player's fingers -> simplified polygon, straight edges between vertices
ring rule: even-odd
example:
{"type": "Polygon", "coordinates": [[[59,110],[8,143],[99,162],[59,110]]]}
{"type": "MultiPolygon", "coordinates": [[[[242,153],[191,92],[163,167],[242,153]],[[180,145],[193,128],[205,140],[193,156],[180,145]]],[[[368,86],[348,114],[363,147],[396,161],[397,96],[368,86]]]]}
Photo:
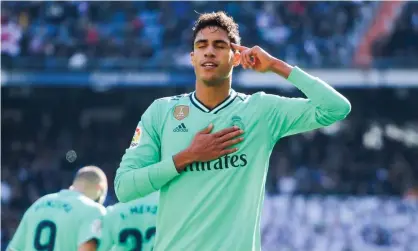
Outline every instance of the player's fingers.
{"type": "Polygon", "coordinates": [[[213,134],[213,136],[217,138],[222,137],[222,136],[231,132],[239,130],[240,129],[236,126],[234,126],[232,127],[227,128],[220,130],[220,131],[213,134]]]}
{"type": "Polygon", "coordinates": [[[249,52],[245,52],[244,54],[243,52],[243,59],[245,64],[247,68],[251,68],[252,64],[251,66],[250,54],[249,52]]]}
{"type": "Polygon", "coordinates": [[[210,125],[199,132],[201,134],[208,134],[212,131],[213,127],[213,126],[212,122],[211,124],[208,124],[210,125]]]}
{"type": "Polygon", "coordinates": [[[241,45],[237,45],[237,44],[231,42],[231,47],[234,49],[239,51],[240,52],[244,51],[245,50],[249,49],[250,48],[241,45]]]}
{"type": "Polygon", "coordinates": [[[237,149],[239,148],[234,148],[230,149],[227,149],[223,150],[220,152],[221,156],[222,156],[233,153],[239,150],[237,149]]]}
{"type": "Polygon", "coordinates": [[[245,139],[242,137],[239,138],[233,139],[225,142],[221,144],[221,148],[224,149],[228,147],[239,143],[245,139]]]}
{"type": "Polygon", "coordinates": [[[244,51],[242,54],[241,52],[240,59],[240,63],[244,69],[247,69],[249,66],[245,56],[246,53],[244,51]]]}
{"type": "Polygon", "coordinates": [[[253,61],[251,57],[252,57],[252,54],[249,52],[248,54],[247,52],[245,56],[247,64],[250,66],[251,69],[253,65],[253,61]]]}
{"type": "Polygon", "coordinates": [[[232,132],[231,132],[224,135],[219,138],[218,142],[221,143],[225,142],[238,136],[242,134],[243,134],[243,130],[237,130],[232,132]]]}

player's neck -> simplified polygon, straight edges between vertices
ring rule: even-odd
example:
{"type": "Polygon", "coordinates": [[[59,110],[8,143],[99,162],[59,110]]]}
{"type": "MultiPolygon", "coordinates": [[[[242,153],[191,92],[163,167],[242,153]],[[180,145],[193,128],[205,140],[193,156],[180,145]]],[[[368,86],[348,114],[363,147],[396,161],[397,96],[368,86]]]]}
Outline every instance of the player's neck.
{"type": "Polygon", "coordinates": [[[79,193],[84,194],[83,189],[80,188],[80,186],[74,184],[70,186],[69,189],[69,190],[74,191],[79,193]]]}
{"type": "Polygon", "coordinates": [[[85,187],[85,186],[79,183],[73,183],[70,187],[69,189],[73,191],[75,191],[84,195],[85,195],[85,196],[90,198],[89,193],[86,191],[88,191],[85,187]]]}
{"type": "Polygon", "coordinates": [[[202,83],[196,83],[196,96],[199,101],[207,107],[211,109],[215,107],[226,99],[229,95],[231,86],[229,83],[225,83],[220,85],[214,86],[208,86],[202,83]]]}

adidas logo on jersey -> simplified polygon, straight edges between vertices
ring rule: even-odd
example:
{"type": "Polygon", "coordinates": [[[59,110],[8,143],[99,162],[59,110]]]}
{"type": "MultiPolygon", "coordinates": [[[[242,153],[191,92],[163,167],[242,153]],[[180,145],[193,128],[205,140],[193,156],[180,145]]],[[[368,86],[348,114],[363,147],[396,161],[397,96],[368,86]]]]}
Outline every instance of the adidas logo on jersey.
{"type": "Polygon", "coordinates": [[[174,129],[173,132],[188,132],[188,130],[184,124],[185,123],[182,123],[174,129]]]}

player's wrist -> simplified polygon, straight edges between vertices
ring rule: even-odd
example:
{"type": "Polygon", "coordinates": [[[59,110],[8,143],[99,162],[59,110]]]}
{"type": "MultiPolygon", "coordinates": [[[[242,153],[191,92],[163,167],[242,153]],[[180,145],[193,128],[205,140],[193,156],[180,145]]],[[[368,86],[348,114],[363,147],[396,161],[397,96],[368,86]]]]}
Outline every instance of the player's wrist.
{"type": "Polygon", "coordinates": [[[283,61],[279,59],[275,58],[274,60],[273,58],[273,62],[271,66],[270,71],[282,76],[283,77],[287,79],[292,71],[293,70],[293,66],[290,65],[283,61]]]}
{"type": "Polygon", "coordinates": [[[188,165],[192,164],[195,160],[194,156],[196,156],[188,149],[186,149],[181,152],[173,156],[174,165],[179,172],[185,169],[188,165]]]}

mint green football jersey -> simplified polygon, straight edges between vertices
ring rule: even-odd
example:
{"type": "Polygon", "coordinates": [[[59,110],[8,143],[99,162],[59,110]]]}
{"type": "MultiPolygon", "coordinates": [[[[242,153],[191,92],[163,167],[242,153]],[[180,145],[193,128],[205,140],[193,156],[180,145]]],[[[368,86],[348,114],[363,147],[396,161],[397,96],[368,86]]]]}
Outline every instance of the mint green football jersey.
{"type": "Polygon", "coordinates": [[[159,195],[157,191],[145,197],[126,203],[119,203],[107,208],[107,214],[102,219],[99,249],[101,251],[106,251],[110,250],[115,251],[129,251],[134,250],[149,251],[153,251],[156,229],[156,221],[159,195]]]}
{"type": "Polygon", "coordinates": [[[8,247],[8,250],[17,251],[49,251],[78,250],[78,246],[94,238],[95,232],[98,223],[97,219],[104,215],[106,211],[104,207],[76,191],[64,189],[57,193],[46,195],[37,200],[25,213],[14,236],[8,247]]]}
{"type": "Polygon", "coordinates": [[[231,90],[229,96],[215,108],[210,109],[200,102],[194,93],[158,99],[147,110],[141,118],[129,148],[123,156],[115,178],[115,191],[120,201],[126,202],[146,195],[157,190],[161,190],[157,221],[157,231],[154,251],[176,251],[180,250],[199,251],[225,250],[232,251],[261,251],[260,220],[263,203],[266,178],[270,155],[275,144],[283,137],[323,127],[345,118],[352,108],[349,101],[325,82],[295,67],[288,80],[302,91],[308,98],[290,98],[258,92],[252,95],[247,95],[231,90]],[[189,146],[196,133],[207,127],[210,123],[214,124],[213,133],[235,125],[244,130],[244,141],[237,145],[239,151],[208,162],[191,164],[183,172],[177,173],[172,157],[189,146]]]}

